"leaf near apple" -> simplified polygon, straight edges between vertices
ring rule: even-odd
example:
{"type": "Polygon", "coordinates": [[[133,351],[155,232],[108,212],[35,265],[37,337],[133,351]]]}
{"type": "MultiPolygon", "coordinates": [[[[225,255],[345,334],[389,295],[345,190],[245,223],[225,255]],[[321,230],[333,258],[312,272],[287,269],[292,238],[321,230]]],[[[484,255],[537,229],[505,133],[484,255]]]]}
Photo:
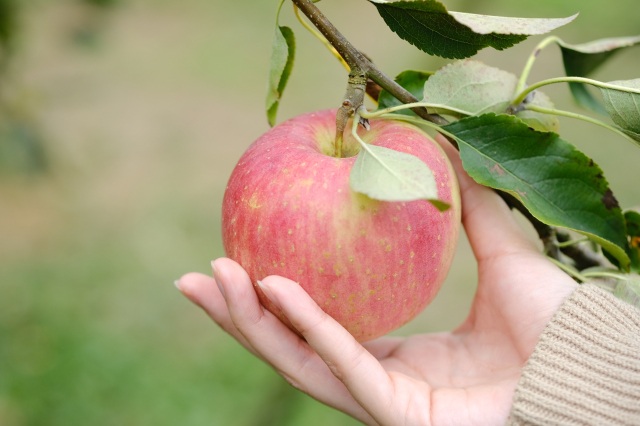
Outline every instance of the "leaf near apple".
{"type": "MultiPolygon", "coordinates": [[[[326,110],[296,117],[274,127],[254,142],[242,156],[233,171],[224,195],[222,216],[223,242],[227,255],[243,266],[254,283],[270,275],[279,275],[297,281],[322,308],[361,341],[373,339],[398,328],[416,316],[436,295],[447,274],[457,245],[460,220],[459,188],[453,168],[440,146],[421,130],[407,123],[389,120],[372,120],[370,131],[361,130],[361,138],[368,144],[410,154],[422,160],[433,173],[438,189],[438,198],[451,207],[443,212],[427,200],[392,202],[375,200],[350,188],[349,177],[361,145],[350,135],[344,135],[344,158],[333,157],[337,110],[326,110]]],[[[261,302],[287,324],[286,319],[256,287],[261,302]]]]}

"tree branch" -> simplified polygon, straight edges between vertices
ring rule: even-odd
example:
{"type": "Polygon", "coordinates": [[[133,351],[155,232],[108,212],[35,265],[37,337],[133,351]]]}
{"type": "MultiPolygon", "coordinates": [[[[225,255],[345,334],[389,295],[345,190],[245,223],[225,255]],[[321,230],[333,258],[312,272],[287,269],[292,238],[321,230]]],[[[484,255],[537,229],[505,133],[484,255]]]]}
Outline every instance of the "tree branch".
{"type": "MultiPolygon", "coordinates": [[[[360,51],[353,46],[325,16],[315,5],[311,0],[291,0],[299,9],[329,42],[344,59],[352,70],[356,69],[361,71],[370,79],[403,103],[411,103],[419,101],[413,95],[382,72],[360,51]]],[[[417,115],[426,120],[439,125],[444,125],[448,124],[447,120],[436,114],[429,114],[425,108],[415,108],[413,110],[417,115]]]]}
{"type": "MultiPolygon", "coordinates": [[[[330,43],[348,64],[351,70],[350,80],[359,77],[371,80],[404,104],[412,103],[419,101],[413,95],[382,72],[360,51],[353,46],[310,0],[291,0],[299,9],[330,43]]],[[[559,234],[555,228],[545,224],[534,217],[518,199],[502,191],[497,191],[510,208],[517,210],[523,214],[532,224],[545,247],[545,251],[551,256],[558,259],[561,252],[573,260],[578,269],[593,266],[606,264],[595,253],[578,246],[559,249],[557,239],[564,238],[564,234],[559,234]]],[[[421,118],[441,126],[448,124],[447,120],[440,115],[427,113],[426,108],[414,108],[413,111],[421,118]]],[[[339,114],[338,122],[340,121],[340,116],[345,117],[360,106],[352,104],[350,94],[353,90],[349,87],[343,105],[339,114]]],[[[457,143],[453,140],[447,139],[457,148],[457,143]]],[[[338,133],[340,133],[340,122],[338,124],[338,133]]]]}

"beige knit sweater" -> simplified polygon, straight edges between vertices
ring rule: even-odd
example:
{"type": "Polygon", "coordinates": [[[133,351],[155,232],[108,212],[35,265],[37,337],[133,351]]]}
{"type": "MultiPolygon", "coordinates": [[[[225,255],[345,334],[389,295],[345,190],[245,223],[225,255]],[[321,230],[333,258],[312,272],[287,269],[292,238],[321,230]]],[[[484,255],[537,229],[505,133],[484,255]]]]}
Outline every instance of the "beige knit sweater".
{"type": "Polygon", "coordinates": [[[526,365],[516,390],[508,425],[640,425],[640,310],[622,301],[594,285],[586,284],[579,287],[563,305],[545,329],[532,355],[526,365]]]}

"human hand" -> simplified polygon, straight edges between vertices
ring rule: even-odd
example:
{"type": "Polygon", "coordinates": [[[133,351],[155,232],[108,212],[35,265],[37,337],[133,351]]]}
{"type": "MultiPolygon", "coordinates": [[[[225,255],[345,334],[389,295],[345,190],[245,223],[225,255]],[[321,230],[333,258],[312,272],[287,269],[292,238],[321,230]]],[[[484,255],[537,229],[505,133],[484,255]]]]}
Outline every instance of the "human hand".
{"type": "Polygon", "coordinates": [[[292,385],[322,402],[346,413],[367,424],[396,425],[484,425],[505,424],[511,405],[513,394],[523,366],[531,354],[543,329],[564,300],[575,288],[575,282],[544,257],[514,219],[509,209],[496,193],[475,183],[463,170],[458,155],[444,142],[447,151],[457,172],[462,195],[462,221],[478,264],[478,288],[468,317],[460,327],[447,333],[417,335],[406,338],[387,337],[360,344],[342,327],[322,311],[301,287],[293,281],[277,276],[266,277],[260,284],[265,295],[282,310],[299,334],[291,330],[260,304],[248,274],[236,263],[224,257],[213,262],[213,278],[195,273],[186,274],[178,282],[179,289],[249,351],[272,366],[292,385]]]}

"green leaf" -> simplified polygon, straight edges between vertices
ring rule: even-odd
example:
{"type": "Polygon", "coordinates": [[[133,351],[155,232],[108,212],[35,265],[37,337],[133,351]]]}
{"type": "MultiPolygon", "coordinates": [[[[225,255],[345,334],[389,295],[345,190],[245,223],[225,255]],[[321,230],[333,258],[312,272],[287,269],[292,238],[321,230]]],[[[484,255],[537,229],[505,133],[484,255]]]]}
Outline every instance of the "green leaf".
{"type": "Polygon", "coordinates": [[[289,27],[283,26],[278,26],[275,33],[270,64],[270,69],[269,84],[266,103],[267,116],[270,127],[275,124],[277,112],[282,94],[288,81],[293,66],[295,53],[295,41],[293,32],[289,27]]]}
{"type": "MultiPolygon", "coordinates": [[[[557,41],[561,49],[566,76],[586,77],[597,69],[613,55],[622,49],[634,46],[640,43],[640,36],[622,37],[601,39],[582,44],[572,45],[560,40],[557,41]]],[[[581,83],[570,83],[570,89],[574,98],[579,105],[603,114],[606,114],[605,110],[599,101],[588,91],[587,86],[581,83]]]]}
{"type": "MultiPolygon", "coordinates": [[[[477,115],[488,112],[505,113],[509,105],[517,82],[515,75],[509,73],[474,60],[463,60],[454,62],[438,70],[424,86],[424,102],[441,105],[466,112],[462,115],[477,115]]],[[[436,113],[446,113],[446,110],[435,109],[436,113]]]]}
{"type": "Polygon", "coordinates": [[[577,14],[564,18],[524,18],[484,15],[456,12],[453,11],[448,13],[453,16],[458,22],[465,25],[478,34],[524,35],[528,36],[537,35],[541,35],[552,31],[573,21],[579,15],[577,14]]]}
{"type": "MultiPolygon", "coordinates": [[[[432,73],[423,71],[408,70],[400,73],[395,79],[396,83],[397,83],[408,91],[417,99],[421,99],[423,95],[424,85],[432,73]]],[[[400,105],[403,103],[385,90],[382,90],[379,96],[378,103],[378,109],[383,109],[400,105]]],[[[415,115],[414,111],[408,110],[402,110],[400,113],[408,115],[415,115]]]]}
{"type": "Polygon", "coordinates": [[[433,173],[425,163],[413,155],[374,145],[366,145],[359,153],[350,174],[350,187],[356,192],[364,194],[374,199],[384,201],[409,201],[425,199],[429,201],[442,211],[448,209],[448,204],[438,200],[438,194],[437,185],[433,173]]]}
{"type": "Polygon", "coordinates": [[[635,271],[640,272],[640,213],[633,210],[629,210],[624,213],[624,217],[626,222],[627,232],[630,243],[630,255],[632,267],[635,271]]]}
{"type": "MultiPolygon", "coordinates": [[[[600,89],[602,94],[605,108],[607,112],[613,121],[623,132],[636,141],[640,143],[640,93],[633,93],[620,90],[615,90],[601,87],[600,89]]],[[[611,84],[625,88],[640,90],[640,79],[633,79],[635,80],[617,81],[608,82],[611,84]]]]}
{"type": "Polygon", "coordinates": [[[492,47],[499,50],[508,48],[524,40],[529,36],[548,32],[573,20],[576,16],[560,19],[537,19],[500,17],[449,12],[441,2],[433,0],[369,0],[376,8],[390,29],[403,39],[430,54],[448,58],[466,58],[472,56],[484,47],[492,47]]]}
{"type": "Polygon", "coordinates": [[[627,254],[628,241],[622,212],[600,168],[590,159],[554,133],[534,131],[513,116],[487,114],[477,117],[469,117],[442,128],[454,135],[459,145],[464,168],[478,183],[508,192],[520,200],[533,216],[548,225],[570,229],[587,236],[600,245],[619,262],[620,267],[625,270],[629,269],[630,260],[627,254]]]}
{"type": "Polygon", "coordinates": [[[295,56],[295,39],[293,31],[288,27],[278,25],[279,16],[284,0],[279,3],[276,20],[276,27],[274,37],[272,44],[272,52],[270,61],[270,65],[268,89],[266,100],[266,106],[267,118],[270,126],[274,125],[276,121],[277,112],[282,94],[285,88],[292,70],[295,56]]]}
{"type": "MultiPolygon", "coordinates": [[[[424,102],[440,105],[445,108],[428,108],[432,112],[448,115],[460,116],[469,115],[479,115],[490,112],[499,113],[507,113],[515,92],[518,80],[514,74],[486,65],[478,61],[469,59],[454,62],[437,71],[424,85],[424,102]]],[[[544,131],[556,130],[559,122],[555,116],[523,110],[515,114],[532,127],[544,131]]],[[[548,97],[540,92],[536,92],[528,103],[549,108],[554,107],[548,97]]]]}

